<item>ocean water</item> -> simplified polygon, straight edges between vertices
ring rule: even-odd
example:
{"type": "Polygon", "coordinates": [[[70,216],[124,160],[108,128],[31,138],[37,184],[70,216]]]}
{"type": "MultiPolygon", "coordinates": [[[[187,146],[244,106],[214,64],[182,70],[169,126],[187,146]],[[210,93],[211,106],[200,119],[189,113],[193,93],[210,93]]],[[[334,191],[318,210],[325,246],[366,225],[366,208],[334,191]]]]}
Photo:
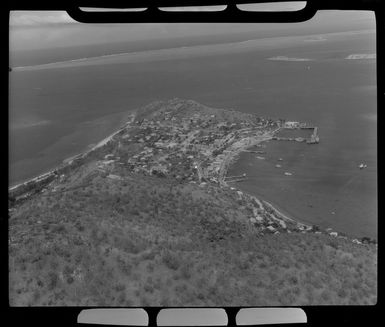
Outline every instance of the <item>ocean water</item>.
{"type": "Polygon", "coordinates": [[[305,122],[319,126],[320,143],[315,145],[293,142],[268,142],[266,159],[262,160],[246,153],[234,164],[229,173],[246,172],[250,178],[245,183],[238,183],[237,187],[267,199],[295,218],[355,235],[377,237],[377,173],[376,70],[375,59],[345,60],[351,54],[375,54],[375,31],[366,30],[358,32],[350,32],[275,38],[226,43],[178,48],[174,50],[162,51],[153,50],[133,55],[127,55],[41,69],[13,71],[10,76],[10,185],[42,173],[108,135],[122,124],[129,111],[152,102],[176,97],[195,100],[207,106],[234,109],[267,117],[305,122]],[[281,169],[274,167],[279,157],[283,159],[281,169]],[[369,165],[365,170],[357,169],[361,161],[369,165]],[[292,172],[292,176],[283,175],[283,171],[292,172]]]}

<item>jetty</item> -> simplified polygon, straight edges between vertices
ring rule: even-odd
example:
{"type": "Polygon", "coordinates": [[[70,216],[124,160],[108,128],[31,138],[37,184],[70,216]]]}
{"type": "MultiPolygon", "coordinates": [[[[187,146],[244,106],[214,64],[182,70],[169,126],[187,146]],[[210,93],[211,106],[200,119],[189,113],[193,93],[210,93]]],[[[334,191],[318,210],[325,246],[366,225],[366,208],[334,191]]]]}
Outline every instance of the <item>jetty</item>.
{"type": "Polygon", "coordinates": [[[306,142],[309,144],[315,144],[319,143],[318,128],[319,127],[314,127],[313,133],[312,134],[310,138],[311,139],[306,142]]]}
{"type": "Polygon", "coordinates": [[[262,151],[250,150],[243,150],[243,152],[251,153],[260,154],[266,154],[266,151],[262,151]]]}
{"type": "Polygon", "coordinates": [[[296,129],[313,129],[313,132],[309,138],[299,137],[282,137],[276,136],[272,137],[273,140],[284,141],[288,141],[305,142],[305,140],[307,144],[315,144],[319,143],[318,127],[314,126],[302,125],[296,122],[289,122],[292,123],[284,127],[284,129],[291,129],[289,130],[296,129]]]}
{"type": "Polygon", "coordinates": [[[240,182],[248,180],[245,178],[241,178],[239,179],[226,180],[226,182],[231,183],[240,182]]]}
{"type": "Polygon", "coordinates": [[[284,141],[293,141],[302,142],[306,141],[306,139],[301,137],[292,138],[284,137],[273,137],[273,140],[284,141]]]}
{"type": "Polygon", "coordinates": [[[246,179],[246,174],[241,174],[243,175],[232,176],[228,176],[224,177],[224,181],[227,182],[236,182],[245,181],[246,179]]]}

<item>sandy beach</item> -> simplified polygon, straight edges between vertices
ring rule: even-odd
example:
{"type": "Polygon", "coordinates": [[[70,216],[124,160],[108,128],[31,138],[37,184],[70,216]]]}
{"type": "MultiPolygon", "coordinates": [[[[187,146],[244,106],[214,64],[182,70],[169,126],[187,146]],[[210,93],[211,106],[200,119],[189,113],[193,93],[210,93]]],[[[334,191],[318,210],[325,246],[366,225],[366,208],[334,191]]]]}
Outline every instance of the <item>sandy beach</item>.
{"type": "Polygon", "coordinates": [[[129,112],[115,114],[109,115],[89,121],[83,123],[70,134],[61,138],[54,144],[44,149],[44,155],[37,155],[33,158],[22,159],[17,162],[11,167],[10,176],[10,190],[21,184],[25,183],[49,172],[51,172],[62,163],[66,163],[75,158],[100,146],[116,133],[121,126],[126,123],[129,112]],[[30,168],[28,172],[22,168],[27,166],[30,168]],[[71,146],[71,151],[67,150],[71,146]],[[65,153],[68,156],[64,157],[65,153]]]}

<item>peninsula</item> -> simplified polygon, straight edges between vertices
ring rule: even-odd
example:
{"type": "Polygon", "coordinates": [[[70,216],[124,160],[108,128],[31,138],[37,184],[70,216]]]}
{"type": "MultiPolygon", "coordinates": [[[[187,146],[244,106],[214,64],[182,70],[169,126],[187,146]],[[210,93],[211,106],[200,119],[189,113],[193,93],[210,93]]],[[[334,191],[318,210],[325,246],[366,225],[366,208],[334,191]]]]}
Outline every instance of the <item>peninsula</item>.
{"type": "Polygon", "coordinates": [[[266,305],[374,303],[376,298],[375,271],[376,244],[350,239],[346,235],[325,230],[299,222],[277,210],[272,204],[240,191],[229,185],[228,168],[241,152],[275,138],[277,133],[287,125],[284,120],[274,120],[232,110],[209,108],[191,100],[175,100],[155,102],[128,115],[127,122],[117,131],[86,152],[71,158],[55,169],[9,190],[9,216],[10,296],[12,305],[266,305]],[[339,275],[360,285],[352,297],[344,296],[346,285],[340,284],[339,275]],[[353,275],[350,270],[351,265],[362,265],[360,276],[353,275]],[[322,281],[323,275],[331,276],[319,289],[312,284],[322,281]],[[310,257],[317,257],[321,262],[316,262],[310,257]],[[271,290],[268,283],[276,283],[271,290]],[[336,270],[330,273],[332,265],[336,270]]]}

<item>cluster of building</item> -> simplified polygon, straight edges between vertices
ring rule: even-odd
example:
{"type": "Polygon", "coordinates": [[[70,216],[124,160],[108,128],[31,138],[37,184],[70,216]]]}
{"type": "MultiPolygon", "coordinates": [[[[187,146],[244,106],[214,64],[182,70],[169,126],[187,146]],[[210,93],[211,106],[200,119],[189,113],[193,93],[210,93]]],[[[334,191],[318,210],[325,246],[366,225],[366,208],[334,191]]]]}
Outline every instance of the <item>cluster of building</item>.
{"type": "Polygon", "coordinates": [[[181,181],[218,182],[223,178],[223,172],[228,160],[237,149],[249,146],[268,131],[272,131],[280,125],[274,120],[251,116],[254,119],[244,118],[234,119],[230,121],[225,121],[222,116],[203,109],[197,112],[179,114],[177,110],[162,111],[128,124],[125,130],[112,140],[115,145],[113,149],[115,155],[121,157],[120,162],[136,173],[142,173],[160,176],[169,176],[181,181]]]}
{"type": "MultiPolygon", "coordinates": [[[[304,124],[296,122],[275,121],[258,117],[251,115],[238,113],[238,117],[230,119],[223,116],[223,111],[214,112],[202,109],[194,112],[187,111],[180,113],[174,110],[156,112],[146,118],[138,120],[133,117],[124,127],[103,141],[96,147],[84,154],[74,157],[66,165],[15,188],[15,196],[28,197],[30,187],[36,188],[37,184],[41,183],[40,191],[45,191],[44,186],[56,177],[61,183],[70,169],[79,165],[95,152],[98,159],[94,162],[96,170],[104,173],[107,178],[114,180],[123,180],[116,167],[122,166],[134,172],[162,177],[168,176],[180,181],[196,183],[205,188],[214,183],[220,184],[240,199],[252,205],[252,211],[249,221],[263,233],[275,233],[296,231],[328,234],[335,237],[345,237],[331,230],[321,231],[317,228],[297,222],[285,216],[265,201],[261,201],[226,184],[225,178],[228,165],[240,152],[265,140],[274,138],[275,133],[284,128],[310,128],[304,124]]],[[[376,242],[370,239],[354,239],[353,242],[358,244],[376,242]]],[[[318,138],[317,128],[311,127],[315,129],[312,138],[318,138]]]]}

